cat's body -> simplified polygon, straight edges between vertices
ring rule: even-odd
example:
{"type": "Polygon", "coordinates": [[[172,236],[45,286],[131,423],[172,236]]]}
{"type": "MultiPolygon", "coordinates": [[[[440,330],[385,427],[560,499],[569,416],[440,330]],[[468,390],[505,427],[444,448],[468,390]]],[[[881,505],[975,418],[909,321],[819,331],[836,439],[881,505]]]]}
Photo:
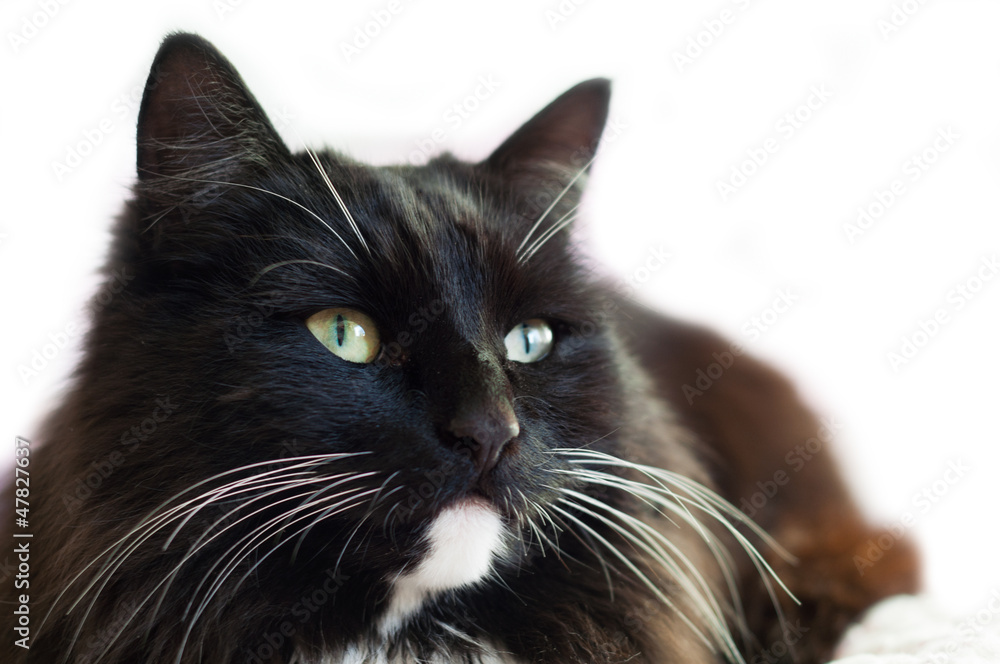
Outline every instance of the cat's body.
{"type": "MultiPolygon", "coordinates": [[[[761,505],[754,518],[800,561],[791,565],[708,489],[737,504],[786,465],[785,456],[824,430],[781,377],[748,356],[730,354],[724,377],[694,399],[680,390],[683,383],[733,349],[710,333],[641,309],[589,279],[565,236],[607,112],[608,86],[599,80],[579,85],[542,111],[480,165],[442,157],[423,167],[371,168],[335,154],[290,154],[229,65],[204,41],[182,34],[168,39],[156,60],[139,117],[139,186],[122,220],[107,271],[126,288],[101,301],[73,389],[40,436],[32,461],[31,650],[0,643],[1,661],[18,663],[251,662],[318,664],[448,662],[519,663],[720,662],[733,653],[809,662],[825,657],[847,622],[880,597],[914,589],[912,552],[900,544],[864,576],[853,560],[872,537],[825,454],[815,456],[761,505]],[[749,537],[803,604],[797,606],[740,544],[749,537]],[[347,346],[343,316],[367,331],[347,346]],[[316,332],[316,316],[335,316],[330,338],[316,332]]],[[[2,588],[4,606],[16,604],[18,592],[2,588]]]]}

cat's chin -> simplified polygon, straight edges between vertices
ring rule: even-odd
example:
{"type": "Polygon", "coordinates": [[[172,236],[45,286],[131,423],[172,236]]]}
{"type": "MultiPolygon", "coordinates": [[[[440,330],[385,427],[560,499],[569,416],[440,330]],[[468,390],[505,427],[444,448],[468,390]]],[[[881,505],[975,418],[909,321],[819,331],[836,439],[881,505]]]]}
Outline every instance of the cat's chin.
{"type": "Polygon", "coordinates": [[[471,495],[460,499],[443,509],[432,521],[425,536],[427,551],[414,570],[400,577],[400,581],[406,579],[429,591],[446,590],[476,583],[489,573],[495,556],[501,554],[504,547],[504,529],[502,517],[490,501],[477,495],[471,495]]]}
{"type": "Polygon", "coordinates": [[[396,632],[407,618],[419,612],[425,603],[441,592],[478,583],[489,574],[497,557],[503,555],[506,549],[503,518],[491,501],[480,495],[472,494],[459,499],[442,509],[430,524],[424,537],[427,549],[414,568],[398,576],[392,583],[390,606],[382,622],[382,632],[396,632]]]}

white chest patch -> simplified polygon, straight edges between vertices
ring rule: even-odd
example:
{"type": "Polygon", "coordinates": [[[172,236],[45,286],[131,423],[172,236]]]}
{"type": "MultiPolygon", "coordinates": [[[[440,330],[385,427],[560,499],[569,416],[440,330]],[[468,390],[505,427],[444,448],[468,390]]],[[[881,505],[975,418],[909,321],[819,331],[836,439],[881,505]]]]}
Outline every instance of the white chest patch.
{"type": "Polygon", "coordinates": [[[467,499],[446,508],[432,522],[425,536],[429,550],[415,568],[394,579],[390,606],[380,625],[380,631],[387,635],[396,632],[408,617],[419,611],[426,600],[439,592],[478,583],[490,572],[495,557],[502,554],[505,548],[502,522],[496,510],[482,499],[467,499]]]}
{"type": "MultiPolygon", "coordinates": [[[[453,664],[458,660],[446,654],[435,655],[430,660],[422,660],[418,663],[413,659],[402,656],[388,660],[385,655],[380,653],[374,654],[358,648],[350,648],[341,658],[333,659],[325,659],[322,664],[453,664]]],[[[520,662],[507,655],[494,652],[486,652],[480,660],[480,664],[520,664],[520,662]]]]}

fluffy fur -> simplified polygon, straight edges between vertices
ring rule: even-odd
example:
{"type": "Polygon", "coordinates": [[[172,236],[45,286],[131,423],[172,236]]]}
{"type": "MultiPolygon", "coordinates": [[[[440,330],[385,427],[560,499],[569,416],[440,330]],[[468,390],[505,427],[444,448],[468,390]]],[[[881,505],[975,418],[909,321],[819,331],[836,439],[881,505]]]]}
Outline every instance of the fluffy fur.
{"type": "Polygon", "coordinates": [[[30,650],[0,644],[0,660],[19,664],[437,662],[614,663],[713,662],[751,657],[782,641],[788,661],[820,661],[846,624],[878,597],[913,588],[915,569],[910,549],[899,544],[865,577],[858,576],[851,559],[877,531],[863,524],[828,459],[818,459],[775,496],[757,518],[769,536],[715,493],[735,502],[780,467],[787,450],[816,434],[818,424],[782,378],[750,358],[741,358],[705,397],[688,406],[679,386],[728,345],[713,334],[639,309],[592,280],[567,239],[607,112],[610,85],[602,79],[583,83],[551,103],[480,164],[440,156],[425,166],[371,167],[334,152],[291,154],[229,63],[201,38],[180,34],[166,39],[153,65],[139,117],[138,184],[119,225],[107,267],[110,281],[126,287],[99,301],[73,388],[41,434],[32,467],[33,513],[32,644],[30,650]],[[315,341],[303,323],[309,315],[332,306],[363,310],[381,330],[381,354],[371,364],[346,363],[315,341]],[[545,360],[520,365],[507,359],[502,338],[514,325],[537,317],[553,327],[556,345],[545,360]],[[770,575],[772,565],[801,605],[770,575]],[[796,625],[805,622],[806,635],[789,642],[796,625]]]}

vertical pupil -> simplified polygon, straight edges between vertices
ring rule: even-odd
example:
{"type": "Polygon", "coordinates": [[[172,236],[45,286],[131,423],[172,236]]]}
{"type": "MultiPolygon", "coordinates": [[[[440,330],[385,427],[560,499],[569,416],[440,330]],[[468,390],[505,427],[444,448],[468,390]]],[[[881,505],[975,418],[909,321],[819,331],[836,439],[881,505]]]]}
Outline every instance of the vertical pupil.
{"type": "Polygon", "coordinates": [[[530,353],[530,347],[531,343],[529,333],[529,327],[525,324],[521,324],[522,332],[522,336],[524,340],[525,350],[526,355],[530,353]]]}
{"type": "Polygon", "coordinates": [[[344,316],[340,314],[338,314],[335,322],[336,340],[337,346],[343,346],[346,334],[346,328],[344,316]]]}

